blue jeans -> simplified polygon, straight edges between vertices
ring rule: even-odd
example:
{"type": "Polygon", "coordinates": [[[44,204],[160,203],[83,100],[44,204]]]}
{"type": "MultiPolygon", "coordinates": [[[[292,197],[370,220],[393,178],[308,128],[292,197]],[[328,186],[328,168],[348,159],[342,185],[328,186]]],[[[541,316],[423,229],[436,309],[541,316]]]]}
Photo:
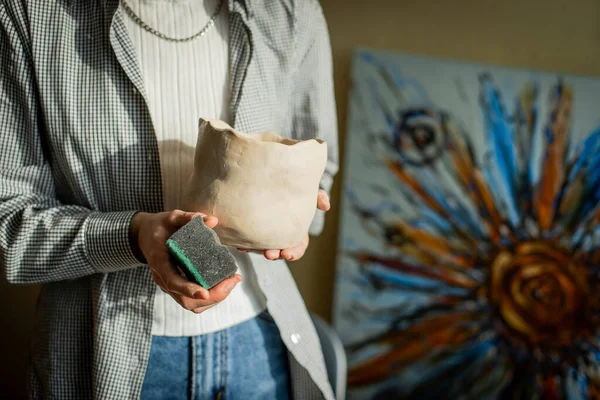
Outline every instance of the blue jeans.
{"type": "Polygon", "coordinates": [[[289,369],[286,348],[280,337],[279,330],[267,312],[263,312],[258,317],[218,332],[192,337],[173,337],[153,336],[149,361],[140,399],[234,399],[289,399],[289,369]]]}

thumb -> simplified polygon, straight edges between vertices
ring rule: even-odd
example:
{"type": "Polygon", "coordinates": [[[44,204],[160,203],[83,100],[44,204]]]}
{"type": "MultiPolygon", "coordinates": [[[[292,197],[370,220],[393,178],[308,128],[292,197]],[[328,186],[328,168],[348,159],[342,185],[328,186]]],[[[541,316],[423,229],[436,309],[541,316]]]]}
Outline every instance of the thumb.
{"type": "Polygon", "coordinates": [[[212,216],[205,216],[204,214],[200,214],[200,216],[202,216],[204,224],[209,228],[212,229],[218,224],[218,220],[216,217],[212,216]]]}
{"type": "Polygon", "coordinates": [[[218,284],[214,287],[209,290],[211,300],[216,302],[220,302],[224,300],[230,293],[235,286],[242,280],[242,276],[240,274],[236,274],[234,277],[226,279],[218,284]]]}
{"type": "Polygon", "coordinates": [[[329,196],[326,191],[320,189],[318,193],[317,204],[317,208],[320,210],[324,211],[328,211],[330,208],[330,201],[329,196]]]}

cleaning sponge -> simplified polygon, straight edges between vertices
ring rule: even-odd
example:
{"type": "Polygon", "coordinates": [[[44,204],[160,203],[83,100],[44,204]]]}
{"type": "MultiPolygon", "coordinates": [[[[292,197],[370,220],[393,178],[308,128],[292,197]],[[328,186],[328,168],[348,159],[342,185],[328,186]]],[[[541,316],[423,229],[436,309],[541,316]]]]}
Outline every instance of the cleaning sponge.
{"type": "Polygon", "coordinates": [[[221,244],[215,232],[206,226],[201,217],[196,217],[177,231],[167,240],[166,244],[176,264],[184,273],[188,279],[199,284],[207,290],[227,278],[233,277],[238,269],[233,256],[226,247],[221,244]]]}

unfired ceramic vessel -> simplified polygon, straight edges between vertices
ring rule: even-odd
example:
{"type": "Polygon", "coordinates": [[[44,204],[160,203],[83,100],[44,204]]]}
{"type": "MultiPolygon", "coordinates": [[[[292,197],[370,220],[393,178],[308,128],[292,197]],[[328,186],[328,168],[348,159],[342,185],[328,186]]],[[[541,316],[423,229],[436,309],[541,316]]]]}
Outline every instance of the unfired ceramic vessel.
{"type": "Polygon", "coordinates": [[[248,134],[238,132],[222,121],[200,119],[198,140],[195,152],[194,169],[186,194],[186,209],[216,216],[219,221],[215,230],[223,245],[259,250],[268,249],[286,249],[297,245],[304,239],[315,213],[319,184],[327,162],[327,146],[325,142],[315,139],[299,141],[281,137],[272,132],[248,134]]]}

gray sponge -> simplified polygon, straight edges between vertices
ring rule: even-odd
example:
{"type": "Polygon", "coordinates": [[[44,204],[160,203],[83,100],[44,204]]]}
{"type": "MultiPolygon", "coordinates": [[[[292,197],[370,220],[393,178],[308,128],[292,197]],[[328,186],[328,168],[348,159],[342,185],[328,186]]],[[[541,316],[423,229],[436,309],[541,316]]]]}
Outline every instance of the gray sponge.
{"type": "Polygon", "coordinates": [[[233,256],[226,247],[221,244],[215,232],[205,225],[201,217],[196,217],[177,231],[167,240],[166,244],[177,266],[180,267],[189,280],[197,283],[206,289],[211,288],[227,278],[233,277],[238,269],[233,256]]]}

